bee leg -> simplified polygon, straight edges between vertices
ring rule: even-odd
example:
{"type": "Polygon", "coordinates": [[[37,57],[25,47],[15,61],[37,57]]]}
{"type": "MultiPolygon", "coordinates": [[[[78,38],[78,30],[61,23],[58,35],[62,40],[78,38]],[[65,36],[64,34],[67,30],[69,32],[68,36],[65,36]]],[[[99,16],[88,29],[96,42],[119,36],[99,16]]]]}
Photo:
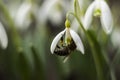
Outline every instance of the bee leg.
{"type": "Polygon", "coordinates": [[[65,56],[63,60],[63,64],[64,63],[68,60],[69,56],[70,55],[66,56],[65,56]]]}
{"type": "Polygon", "coordinates": [[[55,46],[60,49],[60,46],[59,45],[55,46]]]}

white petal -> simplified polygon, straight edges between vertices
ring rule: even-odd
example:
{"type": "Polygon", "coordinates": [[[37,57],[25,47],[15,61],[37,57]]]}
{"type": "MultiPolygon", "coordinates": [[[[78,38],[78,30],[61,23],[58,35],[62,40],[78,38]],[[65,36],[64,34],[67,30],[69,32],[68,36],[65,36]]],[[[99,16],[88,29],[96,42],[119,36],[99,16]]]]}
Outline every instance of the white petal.
{"type": "Polygon", "coordinates": [[[19,28],[24,28],[23,24],[24,26],[26,22],[26,26],[28,22],[29,24],[29,20],[26,20],[28,14],[32,6],[30,5],[32,4],[27,3],[23,3],[18,10],[17,15],[16,13],[15,21],[19,28]]]}
{"type": "Polygon", "coordinates": [[[71,28],[72,29],[77,32],[78,32],[79,28],[79,25],[77,20],[75,19],[72,21],[71,28]]]}
{"type": "Polygon", "coordinates": [[[4,28],[2,24],[0,22],[0,44],[3,49],[6,49],[8,44],[8,40],[7,35],[4,28]]]}
{"type": "Polygon", "coordinates": [[[45,23],[46,19],[47,20],[49,13],[52,8],[53,6],[54,8],[54,6],[57,2],[59,0],[48,0],[44,1],[44,2],[40,8],[38,13],[39,19],[42,23],[45,23]]]}
{"type": "Polygon", "coordinates": [[[101,1],[101,23],[105,32],[109,34],[112,30],[113,25],[113,21],[111,12],[109,7],[105,1],[101,1]]]}
{"type": "Polygon", "coordinates": [[[56,9],[51,9],[49,12],[48,17],[51,21],[53,23],[59,25],[57,24],[61,23],[62,19],[62,12],[60,10],[56,9]]]}
{"type": "Polygon", "coordinates": [[[96,1],[94,1],[88,8],[85,14],[83,23],[86,30],[87,29],[90,27],[92,21],[93,15],[93,14],[95,7],[96,1]]]}
{"type": "Polygon", "coordinates": [[[50,48],[52,54],[53,54],[57,44],[60,39],[64,34],[65,30],[61,31],[53,40],[50,48]]]}
{"type": "Polygon", "coordinates": [[[115,28],[117,29],[114,29],[111,36],[111,40],[113,44],[114,47],[120,47],[120,29],[119,28],[115,28]]]}
{"type": "Polygon", "coordinates": [[[83,55],[84,53],[84,48],[81,40],[78,34],[72,30],[70,28],[70,33],[72,38],[74,41],[77,47],[76,49],[82,52],[83,55]]]}

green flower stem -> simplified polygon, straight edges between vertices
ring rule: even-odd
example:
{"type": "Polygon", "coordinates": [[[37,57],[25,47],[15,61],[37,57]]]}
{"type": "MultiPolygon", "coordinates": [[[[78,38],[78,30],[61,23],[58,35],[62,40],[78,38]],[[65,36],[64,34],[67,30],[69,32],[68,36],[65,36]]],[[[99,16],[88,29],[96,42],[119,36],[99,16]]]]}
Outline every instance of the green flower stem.
{"type": "Polygon", "coordinates": [[[76,14],[75,16],[78,22],[85,34],[87,38],[91,48],[93,57],[95,64],[98,78],[98,80],[104,80],[104,76],[103,72],[99,58],[98,58],[96,49],[94,44],[92,40],[92,39],[84,28],[83,25],[80,20],[78,16],[77,18],[76,14]]]}
{"type": "Polygon", "coordinates": [[[97,49],[96,48],[95,44],[92,39],[91,35],[85,30],[83,25],[80,19],[81,14],[80,16],[81,11],[80,10],[80,6],[78,0],[75,0],[74,3],[74,15],[77,20],[79,24],[86,36],[88,41],[91,48],[93,58],[95,65],[97,73],[98,80],[105,80],[104,76],[101,62],[99,58],[97,49]]]}
{"type": "Polygon", "coordinates": [[[97,55],[97,51],[93,41],[92,40],[92,39],[88,33],[84,28],[83,24],[82,23],[77,15],[71,12],[68,12],[66,16],[67,20],[68,18],[68,17],[70,14],[74,16],[77,20],[79,24],[84,32],[87,38],[90,45],[93,57],[96,69],[97,73],[98,80],[105,80],[102,67],[101,63],[99,59],[99,56],[97,55]]]}
{"type": "Polygon", "coordinates": [[[9,25],[9,27],[12,39],[14,44],[17,51],[21,51],[21,49],[20,45],[21,47],[20,43],[20,39],[17,31],[14,23],[7,9],[1,0],[0,1],[0,12],[4,17],[6,21],[7,25],[9,25]]]}

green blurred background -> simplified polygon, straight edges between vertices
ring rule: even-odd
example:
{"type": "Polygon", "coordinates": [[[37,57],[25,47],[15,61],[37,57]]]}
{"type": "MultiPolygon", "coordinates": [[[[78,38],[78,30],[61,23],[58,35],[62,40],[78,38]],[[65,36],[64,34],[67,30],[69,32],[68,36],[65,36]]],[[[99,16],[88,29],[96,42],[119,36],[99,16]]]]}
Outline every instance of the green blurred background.
{"type": "MultiPolygon", "coordinates": [[[[4,49],[0,48],[0,80],[97,80],[97,75],[95,66],[93,58],[91,54],[91,49],[84,34],[80,31],[77,33],[81,36],[85,49],[85,53],[83,56],[79,51],[75,51],[71,53],[70,58],[66,61],[68,62],[63,63],[63,57],[52,54],[51,54],[50,50],[50,46],[53,39],[58,33],[64,29],[64,25],[66,13],[68,11],[72,11],[73,7],[73,0],[0,0],[0,21],[3,25],[7,33],[8,37],[8,45],[7,49],[3,50],[4,49]],[[21,19],[22,17],[21,15],[26,11],[27,4],[29,4],[32,6],[25,16],[24,17],[26,19],[21,19]],[[18,24],[20,20],[24,21],[22,22],[24,23],[18,24]],[[56,1],[58,1],[53,5],[52,3],[56,1]],[[21,12],[20,10],[21,7],[21,12]]],[[[110,6],[114,21],[114,27],[112,33],[108,36],[105,34],[100,25],[100,28],[99,25],[99,21],[94,21],[94,25],[91,26],[93,26],[90,30],[94,35],[95,38],[98,42],[102,50],[102,51],[106,58],[107,56],[106,61],[107,63],[101,61],[103,64],[106,80],[113,80],[111,77],[109,70],[109,66],[113,67],[112,68],[113,73],[115,76],[114,80],[120,80],[120,26],[120,0],[107,0],[108,5],[110,6]]],[[[83,9],[83,14],[84,14],[87,8],[93,0],[80,0],[84,3],[81,5],[83,9]]],[[[105,58],[101,55],[100,53],[100,57],[105,58]]]]}

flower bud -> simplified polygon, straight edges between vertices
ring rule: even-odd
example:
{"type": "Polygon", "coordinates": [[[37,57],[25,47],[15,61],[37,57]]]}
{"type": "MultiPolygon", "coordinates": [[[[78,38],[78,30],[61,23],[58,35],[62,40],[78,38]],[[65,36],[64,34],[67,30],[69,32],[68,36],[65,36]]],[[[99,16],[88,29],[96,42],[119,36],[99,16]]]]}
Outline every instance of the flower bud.
{"type": "Polygon", "coordinates": [[[70,21],[67,19],[65,22],[65,26],[66,28],[70,28],[70,21]]]}

